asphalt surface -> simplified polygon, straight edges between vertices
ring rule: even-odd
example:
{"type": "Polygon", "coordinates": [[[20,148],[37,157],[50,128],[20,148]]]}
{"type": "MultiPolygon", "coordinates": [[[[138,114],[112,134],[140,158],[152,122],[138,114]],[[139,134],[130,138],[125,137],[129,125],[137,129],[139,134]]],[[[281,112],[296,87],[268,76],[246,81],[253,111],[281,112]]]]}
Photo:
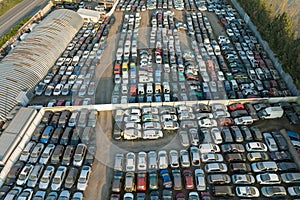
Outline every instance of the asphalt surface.
{"type": "Polygon", "coordinates": [[[33,0],[35,1],[29,0],[24,0],[13,8],[8,11],[3,15],[0,18],[0,37],[1,37],[17,24],[24,18],[29,16],[33,16],[36,12],[44,7],[49,1],[50,0],[33,0]]]}

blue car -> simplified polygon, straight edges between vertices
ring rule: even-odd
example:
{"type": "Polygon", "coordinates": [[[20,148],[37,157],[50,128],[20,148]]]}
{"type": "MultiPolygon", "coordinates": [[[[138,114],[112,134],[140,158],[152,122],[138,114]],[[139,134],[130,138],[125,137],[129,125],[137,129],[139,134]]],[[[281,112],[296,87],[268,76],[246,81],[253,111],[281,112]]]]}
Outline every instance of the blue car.
{"type": "Polygon", "coordinates": [[[52,126],[47,126],[43,132],[42,137],[41,135],[40,142],[43,143],[48,143],[51,136],[54,131],[54,127],[52,126]]]}
{"type": "Polygon", "coordinates": [[[164,188],[172,188],[172,183],[171,178],[169,174],[168,170],[164,169],[160,171],[160,173],[163,183],[164,188]]]}

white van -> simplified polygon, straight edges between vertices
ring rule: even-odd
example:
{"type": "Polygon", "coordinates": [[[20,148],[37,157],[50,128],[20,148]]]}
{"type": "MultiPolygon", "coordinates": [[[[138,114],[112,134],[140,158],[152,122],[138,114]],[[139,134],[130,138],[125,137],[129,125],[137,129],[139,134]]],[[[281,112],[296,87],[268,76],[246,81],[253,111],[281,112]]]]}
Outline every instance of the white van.
{"type": "Polygon", "coordinates": [[[234,121],[236,125],[248,125],[253,123],[253,118],[250,116],[244,116],[236,118],[235,117],[234,121]]]}
{"type": "Polygon", "coordinates": [[[261,110],[256,114],[260,117],[258,118],[267,119],[281,118],[283,116],[284,112],[284,110],[279,106],[275,107],[268,107],[262,110],[261,110]]]}
{"type": "Polygon", "coordinates": [[[152,83],[147,83],[146,92],[148,94],[153,94],[153,87],[152,83]]]}
{"type": "Polygon", "coordinates": [[[127,84],[122,84],[122,90],[121,88],[122,94],[127,94],[128,92],[127,84]]]}
{"type": "Polygon", "coordinates": [[[170,86],[168,82],[163,82],[163,89],[164,93],[170,93],[170,86]]]}
{"type": "Polygon", "coordinates": [[[145,94],[144,88],[144,84],[138,84],[138,94],[141,95],[145,94]]]}

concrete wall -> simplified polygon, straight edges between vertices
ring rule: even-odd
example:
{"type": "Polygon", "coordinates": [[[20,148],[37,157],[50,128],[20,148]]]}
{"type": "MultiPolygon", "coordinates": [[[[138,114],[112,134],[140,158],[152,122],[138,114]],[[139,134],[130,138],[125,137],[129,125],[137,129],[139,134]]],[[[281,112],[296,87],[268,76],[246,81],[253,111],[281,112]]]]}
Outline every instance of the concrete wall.
{"type": "Polygon", "coordinates": [[[17,143],[15,148],[6,163],[0,174],[0,188],[4,183],[6,178],[12,166],[15,164],[19,157],[26,144],[27,144],[31,137],[35,129],[39,124],[42,118],[43,114],[44,111],[42,110],[34,116],[31,117],[33,117],[31,122],[29,126],[24,128],[24,130],[21,130],[19,136],[18,134],[19,139],[15,141],[17,143]]]}
{"type": "Polygon", "coordinates": [[[279,60],[270,48],[267,42],[263,40],[255,25],[252,22],[250,18],[237,1],[238,0],[231,0],[232,3],[241,16],[241,18],[245,20],[245,22],[253,32],[254,34],[257,38],[259,42],[263,47],[272,61],[275,67],[278,71],[280,75],[287,85],[287,86],[293,95],[297,96],[299,95],[299,91],[295,85],[292,78],[291,78],[290,74],[286,73],[285,73],[279,60]]]}

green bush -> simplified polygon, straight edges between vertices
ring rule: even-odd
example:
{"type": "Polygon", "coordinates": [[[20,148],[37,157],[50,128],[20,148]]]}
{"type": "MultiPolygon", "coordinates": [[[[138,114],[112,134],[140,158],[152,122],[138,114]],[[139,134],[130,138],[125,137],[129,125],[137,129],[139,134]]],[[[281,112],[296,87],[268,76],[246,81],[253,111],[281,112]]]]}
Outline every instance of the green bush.
{"type": "Polygon", "coordinates": [[[18,31],[26,22],[30,20],[31,16],[29,17],[27,17],[22,20],[19,24],[13,27],[10,31],[0,38],[0,47],[1,47],[12,37],[18,33],[18,31]]]}
{"type": "Polygon", "coordinates": [[[273,51],[278,57],[282,64],[284,70],[289,73],[292,77],[297,88],[300,88],[300,39],[296,38],[296,34],[292,24],[292,20],[288,14],[284,12],[280,14],[276,14],[275,10],[270,7],[266,2],[266,0],[238,0],[240,4],[250,17],[252,22],[256,25],[257,28],[264,40],[268,42],[270,47],[273,51]]]}

